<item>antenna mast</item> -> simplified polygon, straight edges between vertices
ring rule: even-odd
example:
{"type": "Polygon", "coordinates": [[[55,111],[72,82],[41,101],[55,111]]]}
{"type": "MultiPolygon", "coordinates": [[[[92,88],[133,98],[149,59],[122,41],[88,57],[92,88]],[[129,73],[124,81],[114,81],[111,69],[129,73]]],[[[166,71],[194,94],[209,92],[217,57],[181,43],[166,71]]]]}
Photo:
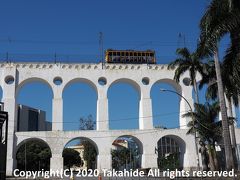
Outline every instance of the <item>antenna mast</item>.
{"type": "Polygon", "coordinates": [[[179,33],[178,38],[178,43],[177,44],[178,48],[186,47],[186,41],[185,34],[181,33],[179,33]]]}
{"type": "Polygon", "coordinates": [[[99,55],[102,65],[102,70],[104,66],[104,58],[103,55],[104,57],[103,53],[104,55],[103,48],[103,33],[101,32],[99,32],[99,55]]]}

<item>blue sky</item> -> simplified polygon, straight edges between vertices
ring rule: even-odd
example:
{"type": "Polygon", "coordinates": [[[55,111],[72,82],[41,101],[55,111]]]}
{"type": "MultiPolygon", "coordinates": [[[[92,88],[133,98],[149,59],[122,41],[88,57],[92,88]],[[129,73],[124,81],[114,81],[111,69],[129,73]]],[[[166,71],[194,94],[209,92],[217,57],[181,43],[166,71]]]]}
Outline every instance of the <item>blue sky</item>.
{"type": "MultiPolygon", "coordinates": [[[[195,49],[199,31],[198,27],[199,21],[209,1],[205,0],[198,1],[188,0],[181,1],[173,0],[164,1],[160,0],[123,0],[119,1],[101,0],[91,0],[85,1],[73,0],[69,1],[65,0],[44,0],[38,1],[26,0],[18,1],[9,0],[1,2],[0,11],[0,20],[1,24],[0,33],[0,59],[5,61],[7,51],[9,54],[9,58],[18,61],[53,61],[55,52],[57,56],[57,61],[76,62],[99,62],[99,31],[103,32],[104,49],[152,49],[156,51],[158,63],[168,63],[176,57],[175,54],[176,48],[186,45],[191,50],[195,49]],[[183,38],[179,38],[179,33],[185,34],[185,44],[183,38]]],[[[109,98],[110,125],[112,129],[120,128],[137,128],[138,108],[138,97],[137,93],[131,86],[124,84],[117,84],[110,89],[109,98]]],[[[64,130],[71,130],[77,129],[78,119],[92,114],[95,119],[96,115],[96,96],[95,91],[86,85],[79,83],[68,87],[64,93],[64,130]]],[[[159,125],[166,126],[170,128],[178,127],[178,97],[172,94],[168,94],[159,92],[160,87],[171,89],[173,87],[163,84],[155,85],[152,91],[153,103],[154,124],[159,125]]],[[[24,104],[47,111],[47,119],[51,120],[51,103],[52,94],[46,85],[35,83],[24,86],[18,97],[18,102],[24,104]]],[[[226,48],[229,40],[226,38],[221,43],[221,55],[226,48]]]]}

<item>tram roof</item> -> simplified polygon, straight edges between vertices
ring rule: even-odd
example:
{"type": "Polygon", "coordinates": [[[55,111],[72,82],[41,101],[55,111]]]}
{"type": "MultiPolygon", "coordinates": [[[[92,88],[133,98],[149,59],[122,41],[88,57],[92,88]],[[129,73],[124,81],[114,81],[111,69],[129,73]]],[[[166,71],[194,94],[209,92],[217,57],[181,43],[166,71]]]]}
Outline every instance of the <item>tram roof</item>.
{"type": "Polygon", "coordinates": [[[155,53],[155,51],[153,50],[119,50],[107,49],[106,52],[133,52],[144,53],[149,52],[147,53],[151,52],[149,53],[155,53]]]}

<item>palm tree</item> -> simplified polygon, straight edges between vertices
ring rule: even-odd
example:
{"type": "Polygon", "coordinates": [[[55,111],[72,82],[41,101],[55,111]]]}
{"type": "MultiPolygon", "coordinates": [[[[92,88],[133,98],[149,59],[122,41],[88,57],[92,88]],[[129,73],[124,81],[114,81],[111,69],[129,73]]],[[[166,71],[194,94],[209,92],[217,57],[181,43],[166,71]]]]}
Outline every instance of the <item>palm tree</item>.
{"type": "Polygon", "coordinates": [[[215,64],[217,81],[220,106],[222,116],[223,138],[225,148],[226,166],[227,170],[234,168],[233,156],[232,152],[228,121],[227,120],[227,113],[224,95],[224,91],[223,86],[219,61],[218,46],[219,42],[222,37],[228,33],[230,33],[231,41],[232,45],[235,44],[231,52],[235,53],[231,55],[235,56],[233,57],[239,58],[240,45],[239,41],[240,35],[239,31],[240,23],[240,13],[239,2],[236,0],[212,0],[212,1],[204,15],[201,20],[200,25],[201,33],[199,46],[200,52],[203,52],[202,55],[213,55],[215,64]]]}
{"type": "MultiPolygon", "coordinates": [[[[239,100],[240,90],[236,85],[236,83],[240,81],[240,78],[235,76],[234,78],[234,73],[232,70],[234,69],[234,65],[232,61],[230,61],[225,57],[223,64],[223,76],[222,74],[223,79],[225,92],[227,100],[228,100],[229,114],[230,117],[233,117],[232,103],[233,104],[237,107],[239,104],[239,100]]],[[[230,127],[231,136],[233,149],[234,154],[236,155],[238,154],[237,149],[235,133],[235,124],[233,123],[230,127]]],[[[236,158],[235,161],[236,162],[237,162],[236,158]]]]}
{"type": "MultiPolygon", "coordinates": [[[[238,106],[239,102],[238,100],[238,96],[240,92],[235,83],[235,82],[240,80],[235,78],[237,77],[233,77],[232,68],[233,70],[233,65],[232,61],[227,60],[229,59],[224,58],[224,61],[222,67],[221,65],[222,73],[222,77],[224,89],[228,104],[229,112],[228,117],[233,117],[232,103],[236,106],[238,106]]],[[[216,100],[218,97],[218,93],[217,95],[218,89],[216,79],[216,74],[214,65],[211,61],[209,63],[205,65],[205,74],[200,82],[199,89],[201,89],[202,88],[204,84],[208,84],[208,87],[206,91],[206,99],[209,100],[216,100]]],[[[232,145],[234,154],[237,155],[236,143],[235,132],[235,125],[233,122],[230,126],[231,138],[232,145]]],[[[237,162],[236,157],[237,156],[234,156],[235,162],[237,162]]]]}
{"type": "Polygon", "coordinates": [[[179,56],[176,60],[172,62],[168,65],[168,69],[171,69],[177,67],[175,71],[174,80],[175,78],[176,82],[179,82],[180,78],[185,72],[189,71],[191,81],[194,88],[195,98],[195,102],[199,103],[198,91],[196,79],[197,73],[203,74],[203,65],[199,58],[198,53],[195,52],[191,53],[186,47],[184,48],[179,48],[176,50],[176,54],[179,56]]]}
{"type": "Polygon", "coordinates": [[[218,102],[214,102],[213,104],[207,103],[203,104],[199,104],[195,103],[194,105],[195,109],[195,112],[189,112],[183,115],[185,117],[191,117],[194,119],[188,123],[189,131],[188,129],[188,134],[194,134],[197,132],[201,141],[208,145],[209,162],[211,170],[218,170],[218,163],[216,155],[215,147],[215,143],[219,143],[221,139],[221,122],[217,121],[218,114],[220,109],[219,106],[218,102]],[[195,121],[199,122],[197,127],[195,123],[195,121]]]}

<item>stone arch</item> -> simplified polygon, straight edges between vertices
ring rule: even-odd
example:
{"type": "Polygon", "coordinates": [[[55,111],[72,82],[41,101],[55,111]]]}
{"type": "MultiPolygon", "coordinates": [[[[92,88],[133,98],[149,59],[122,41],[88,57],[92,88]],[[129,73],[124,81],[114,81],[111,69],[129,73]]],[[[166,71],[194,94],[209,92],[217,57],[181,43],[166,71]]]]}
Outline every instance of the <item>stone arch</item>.
{"type": "Polygon", "coordinates": [[[126,78],[120,78],[118,79],[117,79],[111,82],[108,87],[107,93],[108,95],[108,91],[114,84],[121,83],[125,83],[130,85],[135,88],[135,89],[138,93],[139,98],[140,98],[141,92],[141,88],[139,84],[135,80],[126,78]]]}
{"type": "Polygon", "coordinates": [[[130,169],[141,168],[142,166],[143,145],[143,144],[137,137],[130,135],[121,135],[113,140],[112,145],[113,148],[114,146],[114,150],[111,151],[116,153],[113,154],[112,155],[112,168],[116,168],[120,170],[123,166],[123,164],[119,165],[121,164],[115,163],[119,161],[117,159],[121,157],[121,154],[119,154],[117,152],[121,152],[122,150],[126,150],[125,153],[129,152],[129,159],[125,157],[124,163],[126,161],[125,167],[126,169],[130,169]],[[127,146],[124,146],[124,142],[120,141],[124,139],[126,139],[128,143],[127,142],[127,146]],[[132,139],[132,144],[131,141],[128,139],[132,139]],[[115,154],[115,156],[113,156],[113,155],[115,154]],[[132,154],[133,156],[130,155],[132,154]],[[114,161],[115,160],[117,161],[114,161]]]}
{"type": "Polygon", "coordinates": [[[179,168],[183,168],[184,166],[184,157],[186,150],[186,144],[184,140],[181,137],[172,134],[166,135],[165,135],[158,139],[157,143],[158,157],[159,159],[160,154],[159,154],[162,149],[159,149],[159,144],[162,139],[165,138],[165,141],[163,142],[161,142],[163,146],[166,146],[164,152],[161,152],[168,154],[178,152],[176,151],[178,150],[174,151],[174,148],[176,148],[176,144],[179,148],[179,154],[180,152],[179,158],[180,162],[179,163],[179,168]],[[167,142],[168,139],[171,142],[167,142]],[[173,151],[175,152],[172,152],[173,151]]]}
{"type": "Polygon", "coordinates": [[[181,103],[180,105],[181,96],[177,95],[178,94],[182,95],[182,88],[180,84],[179,84],[174,80],[166,78],[162,78],[164,79],[155,80],[150,88],[150,95],[152,102],[152,107],[153,123],[154,127],[163,128],[178,128],[180,125],[180,117],[181,103]],[[161,89],[165,89],[168,91],[161,91],[161,89]]]}
{"type": "Polygon", "coordinates": [[[90,138],[88,137],[82,136],[78,136],[80,137],[76,137],[69,140],[65,143],[62,151],[63,154],[63,151],[67,144],[68,144],[72,141],[79,139],[87,140],[88,141],[93,145],[96,150],[97,154],[99,154],[99,150],[96,142],[90,138]]]}
{"type": "Polygon", "coordinates": [[[82,136],[79,137],[76,137],[68,141],[65,145],[62,151],[62,155],[64,164],[64,167],[68,165],[66,164],[65,165],[65,161],[67,163],[66,158],[65,160],[66,156],[64,154],[64,150],[70,150],[70,149],[78,152],[80,157],[81,161],[80,165],[77,165],[77,168],[97,169],[99,151],[98,147],[94,140],[93,140],[90,138],[82,136]],[[87,158],[86,160],[84,156],[85,152],[87,153],[87,158]],[[77,141],[78,139],[79,141],[79,142],[77,141]],[[72,141],[72,145],[71,143],[72,141]],[[74,142],[75,141],[77,142],[74,142]]]}
{"type": "Polygon", "coordinates": [[[107,91],[108,105],[109,125],[110,129],[138,129],[140,128],[139,117],[139,105],[141,97],[141,90],[140,86],[135,80],[124,78],[118,78],[120,79],[116,79],[109,84],[107,91]],[[121,122],[127,122],[128,119],[128,126],[124,123],[121,122]]]}
{"type": "Polygon", "coordinates": [[[52,100],[54,96],[54,92],[50,82],[47,80],[40,77],[30,77],[32,78],[27,78],[21,81],[20,82],[16,89],[15,97],[16,101],[17,109],[18,113],[17,114],[17,131],[50,131],[52,128],[52,113],[53,115],[52,106],[52,100]],[[34,128],[34,129],[29,130],[27,124],[29,124],[30,120],[29,116],[25,117],[26,112],[36,112],[39,114],[36,119],[37,119],[35,123],[37,124],[34,128]],[[41,88],[36,88],[36,86],[38,87],[39,86],[44,88],[44,92],[41,88]],[[28,93],[30,92],[34,86],[35,90],[36,91],[31,91],[32,93],[28,93]],[[41,94],[42,95],[48,98],[40,98],[41,94]],[[34,98],[27,98],[25,97],[33,96],[34,94],[34,98]],[[24,122],[23,125],[21,125],[21,122],[24,122]],[[35,100],[35,96],[37,97],[35,100]],[[17,106],[20,105],[22,106],[17,106]]]}
{"type": "Polygon", "coordinates": [[[166,78],[162,78],[164,79],[160,79],[156,81],[152,84],[151,88],[151,90],[153,86],[158,83],[163,83],[171,85],[179,94],[182,94],[182,89],[181,85],[174,80],[172,79],[166,78]]]}
{"type": "Polygon", "coordinates": [[[132,135],[120,135],[122,136],[118,136],[118,137],[113,140],[115,140],[119,138],[124,138],[124,137],[128,138],[132,138],[134,141],[134,143],[135,141],[138,146],[140,154],[143,154],[143,144],[140,139],[139,139],[136,137],[132,135]]]}
{"type": "MultiPolygon", "coordinates": [[[[63,88],[62,95],[61,95],[63,102],[63,129],[66,130],[79,130],[75,124],[76,122],[78,125],[80,117],[81,118],[86,118],[91,117],[94,122],[96,122],[97,114],[97,109],[98,91],[97,87],[95,83],[88,79],[82,78],[74,78],[66,83],[63,88]],[[69,124],[68,121],[72,121],[69,124]],[[78,90],[80,91],[75,91],[78,90]]],[[[94,131],[96,128],[95,126],[94,131]]]]}
{"type": "Polygon", "coordinates": [[[88,79],[84,78],[75,78],[73,79],[72,79],[67,82],[66,83],[63,88],[62,93],[63,93],[66,88],[71,85],[71,84],[80,82],[81,83],[85,83],[94,89],[97,95],[98,98],[98,89],[96,84],[92,81],[88,79]]]}
{"type": "Polygon", "coordinates": [[[45,157],[44,159],[37,159],[40,161],[33,161],[33,158],[34,160],[37,156],[39,158],[39,155],[36,156],[36,153],[34,156],[29,154],[26,154],[25,158],[25,162],[28,161],[28,162],[31,161],[31,166],[28,166],[24,165],[27,170],[30,168],[30,169],[34,168],[34,170],[36,170],[40,167],[46,169],[44,170],[49,170],[51,164],[50,161],[52,157],[52,150],[48,143],[44,140],[40,138],[36,137],[30,137],[32,138],[26,137],[28,138],[24,139],[18,143],[13,154],[13,158],[15,162],[14,164],[15,164],[17,168],[22,169],[23,167],[22,161],[18,161],[17,154],[19,153],[19,149],[22,148],[22,150],[30,152],[32,152],[32,151],[28,149],[29,144],[28,144],[25,143],[33,142],[37,142],[42,144],[41,147],[41,148],[45,147],[50,150],[50,155],[48,156],[47,157],[45,153],[45,157]],[[27,146],[25,146],[23,145],[27,144],[25,145],[27,146]],[[29,156],[29,157],[26,156],[30,155],[29,156]],[[26,147],[26,150],[25,148],[26,147]]]}
{"type": "Polygon", "coordinates": [[[24,85],[35,82],[39,82],[46,85],[50,88],[52,95],[53,98],[54,94],[54,93],[52,85],[46,80],[42,78],[38,77],[30,77],[32,78],[27,78],[20,82],[16,89],[16,97],[17,97],[20,91],[24,85]]]}
{"type": "Polygon", "coordinates": [[[51,152],[51,156],[52,154],[52,150],[48,143],[49,142],[47,142],[44,140],[40,138],[32,137],[30,138],[28,138],[24,139],[17,144],[15,151],[16,152],[15,155],[16,158],[16,154],[19,148],[25,143],[31,141],[38,141],[44,143],[46,145],[47,145],[51,152]]]}

